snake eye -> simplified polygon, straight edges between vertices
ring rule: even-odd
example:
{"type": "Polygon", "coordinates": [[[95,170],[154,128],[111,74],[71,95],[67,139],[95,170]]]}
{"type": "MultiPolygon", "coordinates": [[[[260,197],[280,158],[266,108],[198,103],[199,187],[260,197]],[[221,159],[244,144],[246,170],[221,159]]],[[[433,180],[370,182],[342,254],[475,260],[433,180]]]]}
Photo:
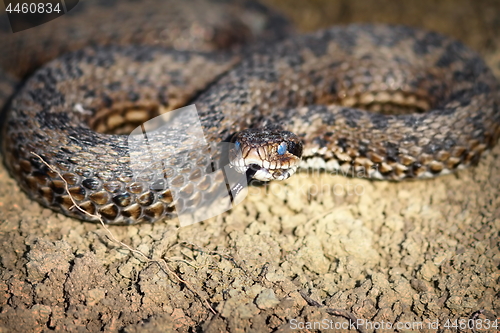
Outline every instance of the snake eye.
{"type": "Polygon", "coordinates": [[[233,144],[235,145],[235,149],[238,151],[242,150],[241,149],[241,143],[238,141],[237,141],[233,144]]]}
{"type": "Polygon", "coordinates": [[[287,149],[287,144],[286,142],[282,142],[278,147],[277,152],[279,155],[284,155],[286,153],[287,149]]]}
{"type": "Polygon", "coordinates": [[[289,152],[294,155],[298,157],[301,157],[302,155],[302,143],[298,142],[298,143],[293,142],[289,142],[288,149],[289,152]]]}

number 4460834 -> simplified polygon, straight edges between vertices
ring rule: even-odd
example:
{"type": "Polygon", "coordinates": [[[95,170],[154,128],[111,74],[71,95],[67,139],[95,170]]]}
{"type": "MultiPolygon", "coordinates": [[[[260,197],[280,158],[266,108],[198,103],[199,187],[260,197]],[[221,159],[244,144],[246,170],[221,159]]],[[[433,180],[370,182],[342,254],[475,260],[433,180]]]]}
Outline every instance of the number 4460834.
{"type": "Polygon", "coordinates": [[[9,3],[6,8],[6,12],[11,13],[24,13],[41,14],[45,13],[49,14],[54,12],[59,14],[61,11],[59,2],[54,5],[51,3],[21,3],[23,4],[17,3],[12,9],[12,3],[9,3]]]}
{"type": "Polygon", "coordinates": [[[486,330],[493,329],[497,330],[499,326],[499,320],[497,319],[493,321],[488,319],[467,319],[469,320],[463,319],[458,319],[452,320],[448,319],[443,326],[448,329],[458,329],[463,330],[467,329],[478,330],[486,330]]]}

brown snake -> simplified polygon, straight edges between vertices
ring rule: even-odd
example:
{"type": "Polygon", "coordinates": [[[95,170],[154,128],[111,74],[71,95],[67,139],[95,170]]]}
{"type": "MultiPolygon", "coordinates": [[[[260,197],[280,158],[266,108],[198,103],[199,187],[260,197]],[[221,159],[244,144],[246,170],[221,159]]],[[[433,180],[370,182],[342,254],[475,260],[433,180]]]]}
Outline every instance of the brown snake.
{"type": "MultiPolygon", "coordinates": [[[[190,25],[186,49],[200,49],[204,52],[171,50],[173,39],[160,46],[91,46],[64,55],[39,69],[25,82],[10,104],[3,134],[5,161],[12,174],[32,197],[46,206],[74,217],[92,220],[73,208],[64,183],[80,207],[93,214],[99,213],[107,223],[152,222],[175,215],[208,200],[225,178],[220,170],[223,157],[216,145],[222,142],[231,142],[242,151],[240,160],[230,151],[228,158],[233,168],[261,180],[286,179],[299,167],[342,171],[358,177],[394,180],[433,177],[478,163],[481,154],[496,143],[500,133],[499,86],[493,74],[477,54],[460,43],[435,33],[400,26],[358,25],[335,27],[312,34],[292,37],[280,42],[266,42],[282,37],[286,29],[273,34],[273,14],[256,5],[245,9],[241,17],[231,16],[231,20],[248,38],[233,33],[224,38],[217,37],[223,28],[211,29],[217,45],[234,52],[222,53],[208,47],[190,46],[188,42],[197,29],[190,25]],[[181,113],[173,129],[153,131],[148,144],[140,143],[132,153],[127,133],[148,119],[188,104],[195,104],[208,148],[190,134],[194,124],[186,113],[181,113]],[[250,49],[239,46],[253,36],[262,44],[250,49]],[[63,176],[64,182],[32,153],[36,152],[63,176]],[[251,14],[260,17],[260,27],[247,18],[251,14]],[[135,174],[137,168],[152,172],[135,174]]],[[[142,31],[127,40],[94,41],[90,44],[135,44],[146,33],[142,31]]],[[[29,71],[22,68],[4,76],[18,77],[29,71]]],[[[186,19],[176,16],[181,23],[176,31],[185,31],[186,19]]],[[[206,30],[201,23],[199,35],[206,30]]]]}

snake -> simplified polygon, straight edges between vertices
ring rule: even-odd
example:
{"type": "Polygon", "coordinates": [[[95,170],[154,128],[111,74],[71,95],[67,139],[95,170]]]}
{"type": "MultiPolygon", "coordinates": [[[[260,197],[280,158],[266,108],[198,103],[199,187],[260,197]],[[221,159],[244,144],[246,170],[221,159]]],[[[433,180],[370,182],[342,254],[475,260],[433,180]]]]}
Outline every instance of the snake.
{"type": "MultiPolygon", "coordinates": [[[[96,41],[92,34],[85,35],[91,42],[80,42],[79,29],[68,29],[77,41],[73,51],[62,47],[48,55],[34,72],[13,65],[16,55],[12,55],[10,66],[3,65],[4,77],[25,77],[7,104],[2,146],[6,167],[28,195],[46,207],[78,219],[95,221],[97,217],[110,224],[150,223],[179,216],[209,202],[222,190],[228,190],[226,170],[236,171],[243,179],[265,181],[289,179],[296,171],[311,168],[363,178],[394,181],[435,177],[478,164],[481,156],[495,145],[500,135],[499,84],[492,72],[477,53],[458,41],[435,32],[410,27],[379,24],[356,24],[332,27],[308,34],[289,33],[285,21],[263,6],[245,3],[238,17],[228,3],[216,2],[201,12],[220,14],[205,25],[202,14],[194,24],[175,11],[167,29],[182,37],[149,41],[143,28],[123,39],[113,32],[108,40],[96,41]],[[194,36],[203,36],[202,42],[193,42],[194,36]],[[228,20],[229,28],[221,27],[228,20]]],[[[161,9],[154,9],[146,19],[155,27],[152,17],[161,9]]],[[[181,14],[200,9],[191,3],[181,14]]],[[[77,19],[68,15],[68,23],[77,19]]]]}

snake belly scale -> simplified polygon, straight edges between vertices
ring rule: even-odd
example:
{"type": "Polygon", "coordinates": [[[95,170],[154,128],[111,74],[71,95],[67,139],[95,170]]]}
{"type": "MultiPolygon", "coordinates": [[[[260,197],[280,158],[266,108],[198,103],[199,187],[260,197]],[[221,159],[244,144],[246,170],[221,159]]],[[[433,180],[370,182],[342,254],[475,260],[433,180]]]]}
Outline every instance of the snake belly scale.
{"type": "MultiPolygon", "coordinates": [[[[188,104],[195,103],[206,140],[212,145],[232,139],[238,146],[251,145],[236,164],[241,168],[255,166],[266,169],[266,180],[287,178],[294,172],[284,173],[282,159],[265,161],[273,155],[287,156],[287,170],[297,167],[341,170],[368,178],[395,180],[436,177],[477,163],[482,153],[497,143],[500,133],[499,87],[495,77],[478,55],[460,43],[435,33],[399,26],[369,25],[349,25],[293,37],[239,56],[209,52],[177,51],[159,46],[92,46],[66,54],[36,71],[12,100],[4,129],[5,161],[12,174],[30,196],[44,205],[70,216],[91,219],[75,210],[62,180],[30,153],[35,152],[62,174],[71,195],[82,208],[91,213],[99,213],[107,223],[125,223],[150,222],[175,216],[177,212],[203,200],[215,191],[223,176],[220,172],[207,172],[206,162],[220,158],[202,147],[196,149],[192,138],[173,131],[157,133],[168,147],[156,154],[161,159],[179,159],[168,153],[190,147],[176,168],[159,167],[154,177],[133,175],[130,169],[131,159],[127,144],[127,122],[137,124],[166,111],[188,104]],[[248,142],[258,132],[270,138],[269,130],[293,134],[301,143],[264,142],[257,148],[248,142]],[[162,177],[169,178],[169,187],[162,177]],[[282,169],[277,174],[271,168],[282,169]]],[[[181,115],[181,127],[190,125],[181,115]]]]}

